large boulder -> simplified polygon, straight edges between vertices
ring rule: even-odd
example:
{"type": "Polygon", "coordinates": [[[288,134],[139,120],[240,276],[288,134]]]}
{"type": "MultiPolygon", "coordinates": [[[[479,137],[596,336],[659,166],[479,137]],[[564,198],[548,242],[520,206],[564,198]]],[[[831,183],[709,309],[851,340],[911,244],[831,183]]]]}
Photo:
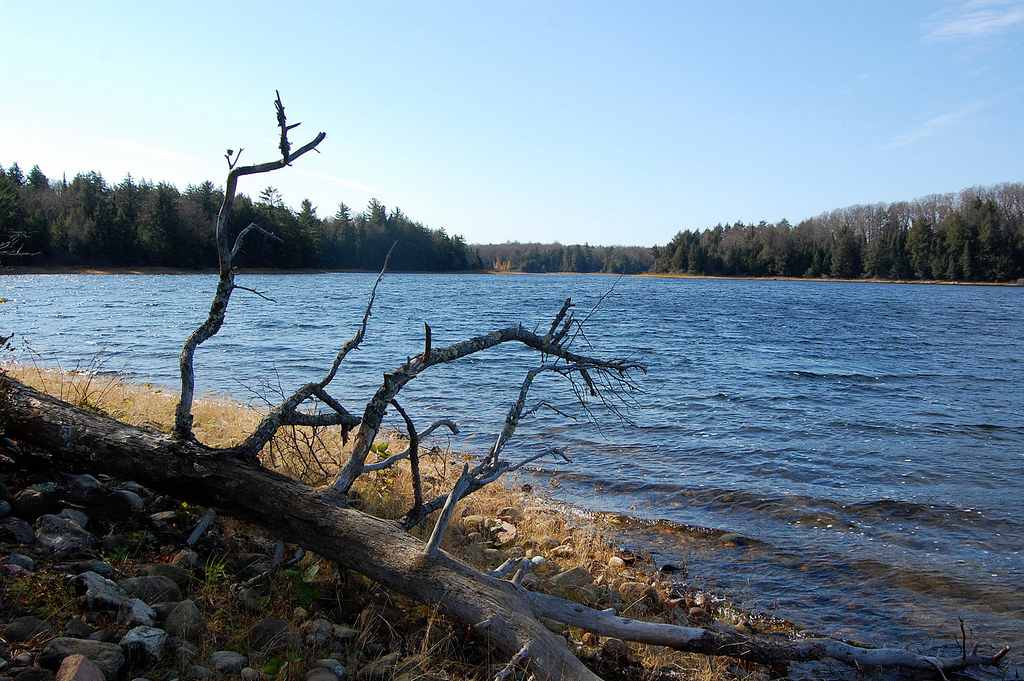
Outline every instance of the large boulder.
{"type": "Polygon", "coordinates": [[[58,669],[66,657],[77,654],[86,657],[102,671],[105,677],[112,679],[117,676],[124,664],[125,660],[123,652],[120,646],[116,644],[90,640],[59,637],[48,642],[38,657],[38,662],[42,667],[53,670],[58,669]]]}
{"type": "Polygon", "coordinates": [[[36,523],[36,539],[38,544],[54,555],[61,556],[71,556],[85,554],[97,544],[96,538],[74,521],[62,516],[47,514],[39,517],[36,523]]]}

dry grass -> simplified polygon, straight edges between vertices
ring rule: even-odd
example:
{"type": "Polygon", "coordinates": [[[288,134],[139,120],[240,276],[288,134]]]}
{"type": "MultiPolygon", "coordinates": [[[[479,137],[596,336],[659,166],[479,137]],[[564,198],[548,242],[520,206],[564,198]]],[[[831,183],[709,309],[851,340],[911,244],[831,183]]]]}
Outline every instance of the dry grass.
{"type": "MultiPolygon", "coordinates": [[[[555,592],[548,578],[569,568],[583,568],[592,576],[592,584],[561,593],[598,608],[615,607],[622,615],[686,625],[691,602],[673,602],[652,564],[643,558],[621,553],[610,541],[599,521],[582,520],[560,511],[556,505],[532,493],[528,485],[516,486],[492,484],[462,502],[444,543],[445,549],[483,570],[493,568],[508,558],[542,556],[546,559],[527,579],[531,588],[555,592]],[[616,567],[609,563],[614,555],[626,561],[616,567]]],[[[494,674],[491,667],[459,655],[463,640],[432,606],[407,602],[351,574],[320,574],[319,580],[330,578],[337,594],[373,594],[354,624],[370,640],[405,638],[404,649],[419,651],[400,666],[403,681],[421,678],[484,678],[494,674]]],[[[177,394],[157,386],[132,384],[94,371],[60,371],[10,363],[4,371],[20,381],[85,408],[98,410],[130,424],[170,431],[177,394]]],[[[217,579],[217,566],[206,566],[207,583],[200,588],[206,611],[215,613],[210,622],[211,638],[242,650],[246,633],[259,620],[271,616],[293,621],[295,604],[301,602],[305,582],[294,574],[277,576],[271,596],[258,616],[245,612],[217,579]]],[[[260,455],[264,465],[315,486],[330,480],[347,457],[337,429],[284,428],[260,455]]],[[[763,672],[717,659],[646,646],[631,646],[633,662],[629,672],[611,673],[620,678],[676,678],[710,681],[740,678],[765,678],[763,672]]],[[[194,429],[199,440],[214,447],[238,444],[259,423],[260,411],[233,401],[209,397],[194,402],[194,429]]],[[[354,489],[365,511],[382,517],[399,518],[411,507],[411,477],[407,464],[361,477],[354,489]]],[[[428,442],[421,451],[425,498],[449,491],[466,456],[430,447],[428,442]]],[[[565,633],[585,653],[598,651],[602,642],[595,636],[569,629],[565,633]]],[[[406,446],[400,433],[386,433],[374,444],[377,449],[394,452],[406,446]]],[[[299,661],[297,650],[266,663],[281,666],[277,678],[291,678],[287,660],[299,661]]],[[[425,538],[433,522],[429,519],[413,533],[425,538]]]]}

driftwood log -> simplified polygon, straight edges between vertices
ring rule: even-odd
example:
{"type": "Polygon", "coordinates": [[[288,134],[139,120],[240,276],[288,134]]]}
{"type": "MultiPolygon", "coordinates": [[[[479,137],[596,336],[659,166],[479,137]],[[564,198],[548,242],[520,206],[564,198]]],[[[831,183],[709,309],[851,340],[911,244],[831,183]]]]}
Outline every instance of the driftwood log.
{"type": "Polygon", "coordinates": [[[278,96],[275,106],[280,132],[281,159],[251,166],[238,166],[238,155],[227,154],[229,170],[223,203],[215,227],[220,266],[217,286],[207,319],[186,340],[180,356],[181,389],[172,433],[131,426],[101,414],[85,411],[0,374],[0,429],[21,456],[48,458],[52,466],[137,480],[160,491],[235,515],[407,596],[434,605],[487,640],[510,661],[497,678],[508,679],[516,668],[526,669],[542,681],[598,679],[540,619],[548,619],[602,635],[690,652],[736,658],[778,667],[790,662],[833,659],[859,667],[899,667],[939,675],[976,666],[999,665],[1009,649],[988,656],[969,652],[943,659],[896,649],[863,647],[832,639],[781,640],[744,635],[740,632],[637,621],[523,588],[522,581],[529,565],[513,560],[492,573],[480,572],[444,552],[439,545],[459,500],[529,462],[560,450],[544,450],[512,464],[501,456],[521,420],[543,408],[563,412],[544,401],[528,406],[529,390],[541,374],[568,381],[578,406],[590,414],[588,401],[598,400],[606,412],[619,416],[636,384],[631,376],[646,369],[642,363],[625,358],[599,359],[572,349],[590,315],[576,319],[571,300],[566,300],[543,335],[520,326],[507,327],[439,348],[433,347],[430,326],[425,324],[424,344],[417,354],[389,373],[357,416],[327,391],[348,353],[357,350],[366,335],[383,269],[371,288],[364,314],[354,335],[343,344],[323,378],[301,386],[271,410],[241,446],[213,450],[195,439],[192,428],[195,349],[221,329],[233,290],[250,290],[235,283],[235,261],[247,234],[263,229],[251,224],[230,240],[227,227],[239,177],[281,169],[323,142],[324,132],[292,153],[284,109],[278,96]],[[432,368],[505,344],[516,344],[540,357],[540,365],[528,371],[490,450],[473,466],[466,465],[450,493],[424,501],[416,451],[420,435],[443,425],[456,432],[456,424],[443,419],[420,433],[397,399],[403,387],[432,368]],[[352,452],[334,482],[318,490],[263,468],[257,456],[282,426],[301,426],[340,427],[344,438],[355,430],[352,452]],[[347,504],[353,483],[362,475],[408,458],[412,467],[414,503],[402,522],[376,518],[347,504]],[[397,410],[406,424],[411,445],[405,452],[370,465],[366,461],[389,406],[397,410]],[[439,512],[427,545],[407,531],[439,512]]]}

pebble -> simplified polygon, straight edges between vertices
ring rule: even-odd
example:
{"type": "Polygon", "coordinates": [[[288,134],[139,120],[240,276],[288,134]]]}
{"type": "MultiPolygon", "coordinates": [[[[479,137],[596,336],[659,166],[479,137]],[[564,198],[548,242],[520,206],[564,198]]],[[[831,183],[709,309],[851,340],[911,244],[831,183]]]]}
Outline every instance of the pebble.
{"type": "Polygon", "coordinates": [[[621,569],[625,567],[625,561],[621,558],[617,556],[611,556],[608,561],[608,567],[614,569],[621,569]]]}

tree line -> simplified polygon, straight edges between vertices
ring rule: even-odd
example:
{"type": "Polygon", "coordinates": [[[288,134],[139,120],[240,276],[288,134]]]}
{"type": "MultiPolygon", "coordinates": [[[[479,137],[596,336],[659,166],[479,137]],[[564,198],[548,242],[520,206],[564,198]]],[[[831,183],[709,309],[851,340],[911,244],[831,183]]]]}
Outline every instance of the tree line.
{"type": "Polygon", "coordinates": [[[473,246],[483,268],[501,272],[532,272],[539,273],[562,272],[590,273],[595,272],[622,273],[637,273],[649,271],[654,263],[654,256],[650,248],[634,246],[610,246],[572,245],[510,242],[501,244],[487,244],[473,246]]]}
{"type": "Polygon", "coordinates": [[[864,277],[907,280],[1006,281],[1024,277],[1024,183],[1009,183],[888,204],[860,205],[831,211],[792,226],[789,222],[746,224],[740,222],[699,230],[680,231],[667,245],[653,248],[654,271],[712,275],[860,278],[864,277]]]}
{"type": "MultiPolygon", "coordinates": [[[[112,186],[97,172],[80,173],[71,180],[52,181],[35,165],[26,175],[16,163],[5,169],[0,165],[0,243],[16,242],[25,254],[16,258],[16,264],[82,266],[158,266],[192,269],[217,267],[213,225],[223,197],[223,190],[209,181],[188,185],[183,192],[170,183],[134,179],[130,175],[112,186]]],[[[405,215],[399,208],[389,209],[373,198],[365,210],[356,214],[342,202],[332,216],[320,217],[311,202],[305,199],[297,211],[287,206],[276,188],[266,187],[255,200],[241,194],[236,198],[228,228],[235,234],[253,221],[278,236],[280,241],[256,234],[247,239],[241,263],[248,267],[350,269],[379,269],[389,248],[397,242],[390,264],[391,269],[417,271],[447,271],[479,269],[481,264],[460,235],[450,235],[443,229],[431,229],[405,215]]]]}

